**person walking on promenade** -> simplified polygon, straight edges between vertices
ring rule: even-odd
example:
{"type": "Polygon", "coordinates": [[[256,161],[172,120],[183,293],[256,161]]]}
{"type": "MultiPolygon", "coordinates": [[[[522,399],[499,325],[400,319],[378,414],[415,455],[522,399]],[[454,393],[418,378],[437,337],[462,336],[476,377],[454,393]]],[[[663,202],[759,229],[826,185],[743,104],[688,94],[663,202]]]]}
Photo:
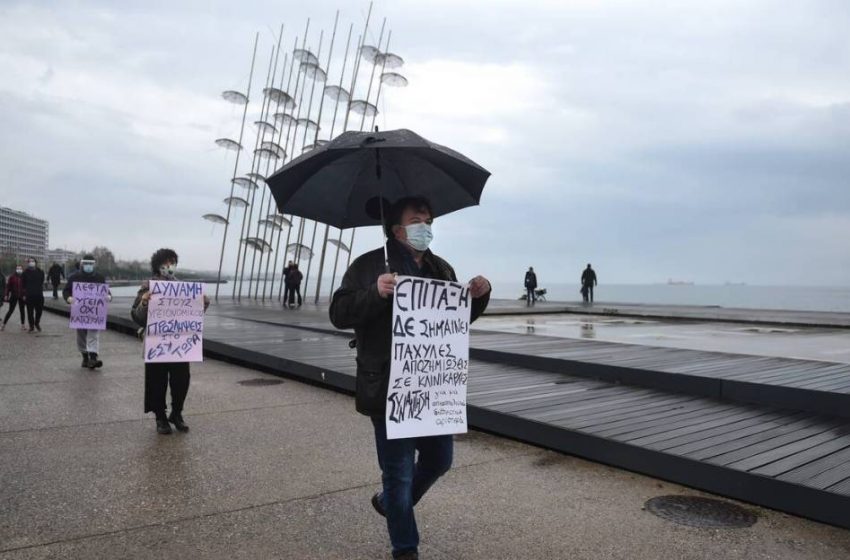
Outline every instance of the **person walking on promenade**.
{"type": "Polygon", "coordinates": [[[43,312],[44,304],[44,293],[45,275],[43,270],[38,267],[37,261],[34,257],[30,257],[27,262],[27,269],[22,273],[22,278],[29,328],[30,334],[36,330],[41,333],[40,320],[43,312]]]}
{"type": "Polygon", "coordinates": [[[291,309],[294,305],[296,294],[297,296],[297,307],[300,308],[302,304],[302,297],[300,293],[300,286],[303,278],[303,274],[300,271],[296,262],[290,266],[290,271],[286,278],[286,282],[289,296],[288,305],[291,309]]]}
{"type": "MultiPolygon", "coordinates": [[[[82,362],[81,367],[93,369],[102,367],[103,363],[99,356],[99,330],[77,329],[76,341],[78,350],[82,356],[82,362]]],[[[96,263],[94,255],[85,255],[82,260],[80,269],[69,276],[63,291],[63,297],[68,304],[72,304],[74,300],[73,295],[73,285],[78,282],[83,283],[106,283],[104,276],[95,271],[96,263]]],[[[108,301],[113,300],[110,292],[107,297],[108,301]]]]}
{"type": "Polygon", "coordinates": [[[535,291],[537,287],[537,278],[535,273],[533,267],[529,267],[529,268],[525,275],[524,283],[527,293],[526,297],[527,301],[527,306],[533,306],[536,301],[536,295],[535,291]]]}
{"type": "Polygon", "coordinates": [[[283,272],[284,289],[283,300],[283,304],[286,308],[288,305],[290,294],[289,275],[293,269],[294,265],[294,262],[290,260],[285,268],[283,272]]]}
{"type": "Polygon", "coordinates": [[[592,268],[590,263],[588,263],[586,268],[583,272],[581,278],[583,301],[593,303],[593,292],[594,288],[597,284],[597,279],[595,271],[592,268]]]}
{"type": "Polygon", "coordinates": [[[22,278],[23,272],[23,265],[16,265],[15,273],[9,276],[5,283],[4,298],[10,305],[9,309],[4,318],[2,325],[0,325],[0,330],[4,330],[17,305],[20,314],[21,330],[27,330],[25,323],[25,295],[22,278]]]}
{"type": "MultiPolygon", "coordinates": [[[[155,412],[157,433],[164,435],[172,433],[171,422],[179,432],[188,432],[189,428],[182,417],[182,413],[190,382],[190,364],[186,362],[160,362],[156,363],[145,363],[144,412],[155,412]],[[171,414],[166,416],[166,395],[169,385],[171,389],[171,414]]],[[[178,262],[178,257],[175,251],[162,247],[151,256],[152,280],[167,281],[177,281],[175,274],[178,262]]],[[[136,323],[142,327],[147,326],[148,306],[150,298],[150,281],[144,281],[140,288],[131,309],[131,316],[136,323]]],[[[209,298],[204,295],[204,310],[209,306],[209,298]]]]}
{"type": "MultiPolygon", "coordinates": [[[[334,293],[329,313],[332,324],[339,329],[354,328],[357,349],[356,410],[370,417],[373,425],[379,466],[382,472],[383,491],[372,496],[372,504],[378,513],[385,516],[394,558],[418,559],[419,536],[413,508],[434,483],[451,468],[453,454],[453,440],[451,435],[387,440],[385,420],[385,409],[390,370],[392,300],[397,274],[456,281],[454,269],[445,261],[430,251],[432,212],[429,202],[422,198],[403,198],[388,208],[386,224],[388,267],[385,263],[383,247],[357,257],[343,277],[341,287],[334,293]]],[[[489,281],[482,276],[477,276],[468,283],[472,299],[471,320],[478,318],[487,307],[491,289],[489,281]]]]}
{"type": "Polygon", "coordinates": [[[58,299],[58,288],[60,284],[61,280],[65,278],[64,267],[55,262],[48,271],[47,275],[53,289],[53,299],[58,299]]]}
{"type": "Polygon", "coordinates": [[[1,326],[0,331],[4,330],[16,307],[19,307],[21,330],[26,330],[25,321],[25,309],[23,283],[22,281],[23,267],[17,264],[14,274],[10,275],[5,284],[4,298],[9,304],[9,308],[1,326]]]}

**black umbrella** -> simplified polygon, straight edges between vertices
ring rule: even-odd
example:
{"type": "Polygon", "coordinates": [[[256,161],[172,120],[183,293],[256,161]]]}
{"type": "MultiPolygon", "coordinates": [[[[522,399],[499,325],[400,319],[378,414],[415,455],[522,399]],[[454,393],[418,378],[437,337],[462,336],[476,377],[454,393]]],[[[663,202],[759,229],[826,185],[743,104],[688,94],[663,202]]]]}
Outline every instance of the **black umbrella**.
{"type": "Polygon", "coordinates": [[[367,205],[384,207],[374,202],[382,199],[390,203],[409,196],[425,197],[430,203],[435,217],[477,204],[490,173],[458,152],[431,142],[407,129],[379,132],[344,132],[326,145],[316,148],[285,165],[266,180],[281,212],[328,224],[342,229],[347,228],[382,224],[381,214],[367,209],[367,205]]]}

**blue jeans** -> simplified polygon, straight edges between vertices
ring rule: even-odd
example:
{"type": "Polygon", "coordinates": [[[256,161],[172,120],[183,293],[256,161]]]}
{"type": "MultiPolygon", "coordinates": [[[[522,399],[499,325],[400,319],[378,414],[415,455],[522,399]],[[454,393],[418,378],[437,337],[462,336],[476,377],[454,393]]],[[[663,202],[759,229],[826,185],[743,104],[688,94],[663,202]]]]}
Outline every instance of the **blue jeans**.
{"type": "Polygon", "coordinates": [[[414,514],[414,507],[437,479],[450,469],[453,457],[453,439],[452,435],[390,440],[387,439],[385,421],[384,417],[372,417],[373,422],[378,460],[382,473],[383,490],[381,501],[386,513],[386,520],[394,557],[409,551],[418,551],[419,537],[414,514]],[[418,458],[414,457],[418,450],[418,458]]]}

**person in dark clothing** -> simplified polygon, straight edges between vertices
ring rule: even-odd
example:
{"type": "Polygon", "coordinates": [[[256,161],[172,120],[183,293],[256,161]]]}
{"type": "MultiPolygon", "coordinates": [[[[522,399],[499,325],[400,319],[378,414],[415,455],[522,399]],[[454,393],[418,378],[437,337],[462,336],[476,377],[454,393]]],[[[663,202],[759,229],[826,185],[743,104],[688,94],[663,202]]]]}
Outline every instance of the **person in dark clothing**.
{"type": "Polygon", "coordinates": [[[537,278],[535,273],[533,267],[529,267],[529,269],[526,273],[524,283],[527,293],[526,297],[527,299],[527,306],[532,306],[536,301],[536,296],[535,291],[537,287],[537,278]]]}
{"type": "Polygon", "coordinates": [[[592,268],[590,263],[588,263],[586,268],[583,272],[581,278],[583,301],[593,303],[593,290],[597,283],[597,279],[595,271],[592,268]]]}
{"type": "MultiPolygon", "coordinates": [[[[82,356],[82,362],[81,367],[92,369],[103,367],[103,363],[99,356],[99,335],[100,331],[91,329],[77,329],[76,341],[78,350],[82,356]]],[[[73,295],[73,287],[75,283],[106,283],[104,276],[95,271],[96,262],[93,255],[85,255],[81,263],[81,269],[71,274],[68,278],[66,285],[63,290],[63,297],[67,303],[72,304],[74,300],[73,295]]],[[[111,292],[108,296],[108,301],[112,300],[111,292]]]]}
{"type": "Polygon", "coordinates": [[[283,275],[284,281],[284,285],[283,304],[285,308],[288,304],[290,296],[290,288],[288,280],[290,274],[294,266],[294,262],[290,260],[284,270],[283,275]]]}
{"type": "Polygon", "coordinates": [[[286,278],[286,283],[288,294],[288,299],[287,303],[290,308],[294,307],[295,301],[295,297],[297,294],[297,307],[301,308],[302,302],[302,297],[300,293],[300,286],[304,275],[299,271],[297,263],[291,265],[289,273],[286,278]]]}
{"type": "Polygon", "coordinates": [[[25,302],[22,277],[23,271],[23,266],[17,265],[14,274],[10,275],[5,284],[4,298],[9,304],[9,308],[1,326],[0,330],[4,330],[17,305],[19,309],[21,326],[21,330],[26,330],[25,321],[25,302]]]}
{"type": "MultiPolygon", "coordinates": [[[[145,363],[144,406],[144,413],[155,412],[157,432],[161,434],[172,434],[170,423],[174,424],[177,431],[186,432],[190,429],[182,417],[182,413],[190,382],[190,364],[186,362],[161,362],[157,363],[145,363]],[[166,395],[169,385],[171,389],[171,414],[166,416],[166,395]]],[[[169,281],[177,281],[175,275],[178,258],[177,253],[170,249],[163,248],[156,251],[151,258],[152,280],[169,281]]],[[[150,297],[150,281],[145,281],[140,288],[131,309],[131,316],[135,322],[143,328],[147,326],[148,304],[150,297]]],[[[204,299],[204,310],[209,306],[209,299],[205,294],[204,299]]]]}
{"type": "MultiPolygon", "coordinates": [[[[0,291],[5,292],[6,280],[6,278],[0,269],[0,291]]],[[[1,311],[5,301],[5,293],[0,296],[0,309],[1,311]]]]}
{"type": "Polygon", "coordinates": [[[44,298],[43,294],[45,281],[45,274],[38,266],[37,260],[33,257],[30,257],[27,262],[27,269],[23,272],[22,277],[29,329],[31,333],[35,330],[41,333],[40,320],[43,312],[44,304],[44,298]]]}
{"type": "Polygon", "coordinates": [[[61,280],[65,278],[64,267],[55,262],[54,262],[47,274],[49,280],[52,285],[53,291],[53,299],[58,299],[58,288],[60,284],[61,280]]]}
{"type": "MultiPolygon", "coordinates": [[[[453,436],[438,436],[388,440],[386,435],[385,410],[391,363],[392,301],[397,274],[456,281],[454,269],[445,261],[430,251],[432,213],[429,201],[419,198],[405,198],[395,203],[387,213],[386,225],[388,265],[385,261],[383,247],[362,255],[353,262],[343,278],[341,286],[333,296],[329,313],[332,324],[341,329],[354,328],[357,351],[356,394],[356,411],[370,417],[373,425],[379,466],[382,472],[383,491],[372,496],[372,505],[380,514],[385,516],[394,558],[417,559],[419,538],[413,508],[436,480],[450,469],[453,455],[453,436]]],[[[469,284],[472,299],[471,320],[477,319],[487,307],[491,290],[489,280],[477,275],[469,284]]]]}

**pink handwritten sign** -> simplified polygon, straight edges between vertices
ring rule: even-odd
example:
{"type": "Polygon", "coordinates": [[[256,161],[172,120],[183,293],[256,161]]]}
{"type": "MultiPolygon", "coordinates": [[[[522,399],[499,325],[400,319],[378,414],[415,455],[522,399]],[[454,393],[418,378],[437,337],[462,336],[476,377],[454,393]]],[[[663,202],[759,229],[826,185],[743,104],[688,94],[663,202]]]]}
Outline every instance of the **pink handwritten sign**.
{"type": "Polygon", "coordinates": [[[203,362],[202,344],[203,340],[204,305],[203,282],[158,281],[153,279],[150,283],[151,295],[148,306],[148,315],[145,333],[145,362],[203,362]]]}
{"type": "Polygon", "coordinates": [[[70,312],[70,329],[101,330],[106,330],[109,288],[107,284],[82,282],[75,281],[72,286],[73,301],[70,312]]]}

